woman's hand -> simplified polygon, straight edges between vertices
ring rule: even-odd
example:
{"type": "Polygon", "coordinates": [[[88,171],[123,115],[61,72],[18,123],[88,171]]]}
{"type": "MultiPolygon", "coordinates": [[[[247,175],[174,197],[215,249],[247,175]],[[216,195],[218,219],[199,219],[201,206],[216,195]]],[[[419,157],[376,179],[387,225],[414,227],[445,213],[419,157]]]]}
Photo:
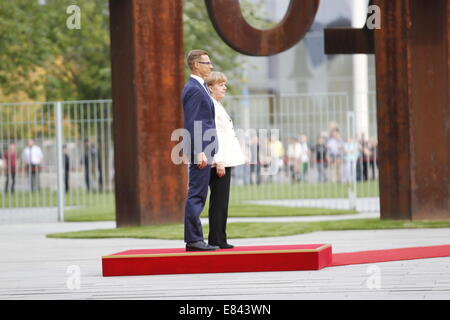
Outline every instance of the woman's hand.
{"type": "Polygon", "coordinates": [[[218,177],[223,177],[225,174],[225,166],[224,168],[223,164],[217,164],[216,168],[216,172],[218,177]]]}
{"type": "Polygon", "coordinates": [[[204,152],[197,154],[197,165],[199,169],[202,169],[206,167],[207,165],[207,158],[204,152]]]}

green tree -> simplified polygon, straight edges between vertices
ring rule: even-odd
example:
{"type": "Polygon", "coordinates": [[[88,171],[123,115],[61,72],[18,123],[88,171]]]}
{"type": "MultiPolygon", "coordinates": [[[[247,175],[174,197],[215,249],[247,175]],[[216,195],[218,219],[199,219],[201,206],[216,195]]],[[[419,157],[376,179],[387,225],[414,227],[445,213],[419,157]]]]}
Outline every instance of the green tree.
{"type": "Polygon", "coordinates": [[[43,74],[39,72],[39,68],[43,68],[50,57],[49,47],[51,46],[50,39],[47,38],[49,27],[46,22],[46,17],[47,13],[37,1],[23,0],[16,0],[12,1],[1,1],[0,6],[0,86],[2,93],[7,95],[19,92],[25,92],[29,97],[33,99],[37,97],[40,91],[43,80],[43,74]]]}
{"type": "Polygon", "coordinates": [[[48,72],[45,83],[45,91],[48,100],[82,100],[105,99],[111,97],[111,79],[108,1],[104,0],[47,0],[45,5],[48,11],[48,19],[51,26],[48,38],[53,43],[52,50],[53,59],[48,64],[48,72]],[[79,29],[68,29],[67,20],[72,15],[65,12],[70,5],[77,5],[80,9],[81,24],[79,29]]]}
{"type": "MultiPolygon", "coordinates": [[[[110,40],[108,0],[19,0],[9,1],[1,0],[0,5],[0,83],[2,91],[7,94],[24,91],[31,97],[42,95],[48,100],[90,100],[111,98],[110,40]],[[70,5],[76,5],[81,9],[81,29],[69,29],[65,23],[70,16],[66,11],[70,5]]],[[[209,52],[217,70],[224,72],[231,80],[231,93],[240,93],[241,71],[245,64],[245,58],[227,46],[217,34],[211,23],[203,0],[182,0],[184,5],[183,13],[185,53],[196,48],[203,48],[209,52]]],[[[252,20],[259,6],[247,1],[242,3],[244,15],[252,20]]],[[[186,77],[190,74],[186,67],[186,77]]]]}
{"type": "MultiPolygon", "coordinates": [[[[242,86],[243,69],[249,67],[246,57],[232,49],[224,43],[215,30],[209,18],[205,4],[205,0],[184,0],[183,18],[185,55],[192,49],[203,49],[208,51],[216,70],[225,73],[229,79],[228,86],[231,94],[241,94],[242,86]]],[[[259,16],[261,15],[263,6],[262,0],[250,1],[241,0],[240,4],[243,15],[251,25],[262,29],[271,27],[272,23],[262,20],[259,16]]],[[[186,63],[185,68],[185,77],[189,77],[190,71],[186,63]]]]}
{"type": "MultiPolygon", "coordinates": [[[[184,0],[183,24],[184,30],[184,42],[185,56],[191,49],[204,49],[208,52],[216,70],[223,72],[231,79],[238,79],[242,76],[241,72],[243,60],[241,55],[226,45],[216,32],[210,20],[203,0],[184,0]]],[[[190,71],[185,63],[185,77],[188,78],[190,71]]],[[[231,87],[232,92],[237,90],[236,85],[231,87]]]]}

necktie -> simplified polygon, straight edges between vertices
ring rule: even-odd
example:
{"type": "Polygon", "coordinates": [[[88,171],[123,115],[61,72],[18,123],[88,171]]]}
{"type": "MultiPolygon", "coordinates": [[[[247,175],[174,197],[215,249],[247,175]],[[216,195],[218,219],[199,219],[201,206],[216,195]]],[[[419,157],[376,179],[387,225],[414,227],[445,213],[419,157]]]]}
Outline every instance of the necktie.
{"type": "MultiPolygon", "coordinates": [[[[210,91],[206,82],[204,82],[203,85],[205,88],[207,92],[210,97],[211,98],[211,97],[210,91]]],[[[215,116],[215,109],[214,104],[212,100],[212,98],[211,101],[211,108],[213,115],[214,118],[215,116]]]]}
{"type": "Polygon", "coordinates": [[[206,82],[204,82],[203,85],[208,93],[209,95],[210,93],[208,86],[206,82]]]}

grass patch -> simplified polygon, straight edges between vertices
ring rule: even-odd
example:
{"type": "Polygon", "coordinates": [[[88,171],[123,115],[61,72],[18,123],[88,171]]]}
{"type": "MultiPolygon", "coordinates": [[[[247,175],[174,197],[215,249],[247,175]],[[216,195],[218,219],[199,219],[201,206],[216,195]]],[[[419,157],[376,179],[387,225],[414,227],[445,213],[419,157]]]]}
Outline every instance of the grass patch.
{"type": "MultiPolygon", "coordinates": [[[[271,217],[294,216],[307,216],[330,215],[357,214],[357,210],[333,209],[322,208],[306,207],[296,207],[274,206],[259,205],[247,204],[235,204],[229,206],[229,217],[271,217]]],[[[202,213],[201,217],[207,217],[208,215],[209,206],[207,205],[202,213]]]]}
{"type": "MultiPolygon", "coordinates": [[[[58,204],[58,195],[56,191],[46,188],[42,188],[41,190],[33,192],[20,190],[13,193],[8,192],[6,193],[0,193],[0,207],[5,208],[15,208],[38,207],[56,207],[58,204]]],[[[65,198],[64,200],[65,206],[106,206],[114,203],[114,193],[109,191],[101,192],[88,192],[82,189],[75,189],[65,194],[65,198]]]]}
{"type": "MultiPolygon", "coordinates": [[[[268,182],[257,185],[232,185],[230,190],[231,194],[231,203],[235,202],[238,204],[248,200],[302,199],[344,198],[348,198],[348,185],[344,183],[281,183],[268,182]]],[[[4,208],[35,207],[57,207],[57,192],[47,188],[43,188],[39,192],[21,191],[17,191],[14,193],[0,193],[0,206],[4,208]]],[[[114,193],[110,191],[94,192],[88,192],[81,188],[76,189],[71,189],[65,196],[65,206],[97,206],[101,204],[104,206],[113,205],[114,201],[114,193]]],[[[379,188],[377,180],[369,182],[360,182],[356,183],[356,191],[357,197],[379,197],[379,188]]]]}
{"type": "MultiPolygon", "coordinates": [[[[269,217],[292,216],[306,216],[329,215],[355,214],[358,212],[354,210],[316,208],[269,206],[248,204],[232,204],[229,208],[229,217],[269,217]]],[[[90,207],[81,207],[65,211],[65,221],[70,222],[97,221],[115,221],[115,208],[112,206],[102,207],[104,206],[94,206],[90,207]]],[[[207,203],[201,215],[204,218],[208,216],[209,205],[207,200],[207,203]]]]}
{"type": "Polygon", "coordinates": [[[104,221],[115,221],[115,209],[112,205],[104,207],[105,206],[99,206],[81,207],[73,209],[65,210],[64,217],[64,221],[69,222],[81,222],[104,221]]]}
{"type": "MultiPolygon", "coordinates": [[[[442,221],[426,221],[392,220],[366,219],[353,219],[349,220],[308,222],[272,223],[229,223],[227,229],[228,238],[232,239],[243,238],[276,237],[308,233],[318,231],[357,230],[405,229],[426,228],[450,228],[450,220],[442,221]]],[[[85,231],[48,234],[47,237],[53,238],[89,239],[102,238],[139,238],[152,239],[183,240],[184,228],[183,224],[171,224],[167,225],[159,225],[92,230],[85,231]]],[[[205,235],[209,233],[208,225],[204,225],[203,230],[205,235]]]]}
{"type": "MultiPolygon", "coordinates": [[[[301,182],[299,183],[262,183],[258,185],[232,185],[230,192],[232,201],[259,200],[294,199],[312,199],[335,198],[349,198],[348,190],[349,186],[344,183],[305,183],[301,182]]],[[[378,181],[368,181],[366,182],[360,182],[356,183],[356,197],[379,197],[379,186],[378,181]]]]}

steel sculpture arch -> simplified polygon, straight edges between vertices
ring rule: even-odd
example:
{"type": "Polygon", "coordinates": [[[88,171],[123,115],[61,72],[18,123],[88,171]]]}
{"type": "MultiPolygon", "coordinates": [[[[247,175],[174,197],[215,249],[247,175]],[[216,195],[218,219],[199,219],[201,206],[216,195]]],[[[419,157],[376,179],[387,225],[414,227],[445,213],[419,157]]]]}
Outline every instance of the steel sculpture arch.
{"type": "Polygon", "coordinates": [[[270,29],[264,30],[257,29],[250,25],[244,18],[240,7],[239,0],[205,0],[205,4],[211,21],[216,31],[226,44],[235,50],[246,55],[257,56],[270,56],[284,51],[290,48],[299,42],[305,35],[310,28],[316,15],[321,0],[291,0],[284,18],[274,27],[270,29]]]}

